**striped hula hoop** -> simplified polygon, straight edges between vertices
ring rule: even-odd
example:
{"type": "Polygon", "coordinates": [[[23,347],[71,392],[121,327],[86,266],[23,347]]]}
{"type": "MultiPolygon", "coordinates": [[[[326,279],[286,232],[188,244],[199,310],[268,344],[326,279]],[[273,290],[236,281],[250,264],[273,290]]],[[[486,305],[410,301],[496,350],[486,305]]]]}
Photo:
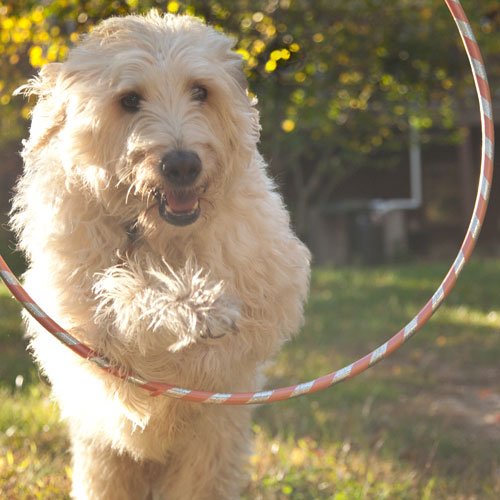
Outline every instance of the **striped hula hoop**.
{"type": "Polygon", "coordinates": [[[77,340],[43,312],[22,287],[0,255],[0,275],[8,288],[34,318],[54,336],[78,355],[94,363],[102,369],[139,387],[150,392],[152,396],[163,395],[187,401],[211,404],[234,405],[244,405],[275,402],[317,392],[359,374],[391,354],[417,332],[430,318],[446,298],[454,286],[458,277],[473,251],[486,213],[493,173],[494,133],[491,98],[485,69],[479,48],[466,15],[458,0],[445,0],[448,7],[456,23],[469,59],[477,92],[481,117],[482,139],[482,149],[481,168],[475,205],[468,229],[457,256],[441,284],[426,304],[409,323],[385,343],[368,354],[347,366],[311,381],[286,387],[259,392],[218,393],[182,388],[166,383],[152,382],[132,373],[123,374],[112,368],[109,361],[77,340]]]}

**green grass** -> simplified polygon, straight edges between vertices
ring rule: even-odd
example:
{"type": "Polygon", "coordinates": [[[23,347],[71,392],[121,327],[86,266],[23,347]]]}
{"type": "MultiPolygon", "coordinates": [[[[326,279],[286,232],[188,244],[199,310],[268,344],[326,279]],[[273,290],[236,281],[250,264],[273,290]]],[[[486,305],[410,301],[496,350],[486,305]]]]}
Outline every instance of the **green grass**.
{"type": "MultiPolygon", "coordinates": [[[[364,374],[315,395],[257,408],[254,419],[255,445],[249,468],[250,481],[244,499],[321,499],[352,500],[379,499],[414,500],[427,499],[500,499],[500,261],[488,259],[472,261],[465,269],[454,291],[429,323],[408,344],[364,374]]],[[[346,365],[376,347],[406,324],[436,290],[448,266],[436,262],[375,269],[319,269],[314,272],[306,325],[299,337],[287,344],[268,373],[269,388],[306,381],[346,365]]],[[[49,389],[40,381],[25,349],[19,322],[19,308],[4,289],[0,293],[0,488],[5,499],[68,499],[71,470],[69,466],[68,443],[63,426],[59,424],[57,407],[48,400],[49,389]]]]}

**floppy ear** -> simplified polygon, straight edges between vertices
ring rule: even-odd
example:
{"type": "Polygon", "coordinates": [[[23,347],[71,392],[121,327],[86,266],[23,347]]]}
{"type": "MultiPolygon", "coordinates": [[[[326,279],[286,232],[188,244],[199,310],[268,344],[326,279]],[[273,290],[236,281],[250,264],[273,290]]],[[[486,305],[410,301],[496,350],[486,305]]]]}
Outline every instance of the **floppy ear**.
{"type": "Polygon", "coordinates": [[[21,86],[14,91],[12,95],[23,95],[28,96],[32,95],[43,96],[49,93],[54,89],[62,64],[63,63],[50,63],[42,67],[37,76],[29,80],[26,84],[21,86]]]}
{"type": "Polygon", "coordinates": [[[242,89],[246,91],[248,87],[247,79],[243,69],[242,56],[232,50],[230,50],[227,55],[227,59],[230,64],[230,73],[231,75],[239,85],[242,89]]]}
{"type": "Polygon", "coordinates": [[[60,76],[62,72],[62,63],[52,63],[44,66],[40,71],[38,76],[28,81],[28,83],[15,90],[14,95],[22,94],[26,96],[34,95],[38,97],[38,101],[33,110],[32,115],[32,123],[30,129],[30,137],[25,146],[24,154],[46,147],[54,136],[63,128],[66,120],[66,102],[62,94],[59,90],[61,86],[60,81],[60,76]]]}

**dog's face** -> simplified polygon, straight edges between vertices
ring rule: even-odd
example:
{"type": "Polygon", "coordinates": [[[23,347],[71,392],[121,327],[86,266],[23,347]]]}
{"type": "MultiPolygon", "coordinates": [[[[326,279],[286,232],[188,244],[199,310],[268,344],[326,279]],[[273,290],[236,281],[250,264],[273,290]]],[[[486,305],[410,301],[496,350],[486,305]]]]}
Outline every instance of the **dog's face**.
{"type": "Polygon", "coordinates": [[[56,141],[69,177],[77,176],[99,196],[113,188],[115,193],[107,196],[107,206],[125,219],[141,218],[149,224],[192,225],[203,214],[207,215],[224,191],[237,170],[247,168],[258,138],[259,128],[257,114],[248,97],[240,57],[231,50],[233,41],[191,17],[160,16],[154,14],[144,17],[131,16],[106,20],[71,51],[67,62],[45,66],[38,80],[27,89],[42,96],[35,110],[32,131],[32,140],[45,141],[48,148],[56,141]],[[54,123],[50,137],[47,132],[50,119],[54,123]]]}

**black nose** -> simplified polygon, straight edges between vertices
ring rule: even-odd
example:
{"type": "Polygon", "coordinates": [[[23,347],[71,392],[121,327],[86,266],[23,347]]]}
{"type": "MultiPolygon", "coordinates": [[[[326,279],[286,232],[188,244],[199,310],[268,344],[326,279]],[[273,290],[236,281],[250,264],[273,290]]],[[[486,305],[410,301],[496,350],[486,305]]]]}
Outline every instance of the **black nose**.
{"type": "Polygon", "coordinates": [[[162,172],[169,184],[173,187],[188,187],[192,185],[199,175],[202,169],[202,164],[198,155],[194,151],[175,150],[168,153],[162,158],[160,167],[162,172]]]}

